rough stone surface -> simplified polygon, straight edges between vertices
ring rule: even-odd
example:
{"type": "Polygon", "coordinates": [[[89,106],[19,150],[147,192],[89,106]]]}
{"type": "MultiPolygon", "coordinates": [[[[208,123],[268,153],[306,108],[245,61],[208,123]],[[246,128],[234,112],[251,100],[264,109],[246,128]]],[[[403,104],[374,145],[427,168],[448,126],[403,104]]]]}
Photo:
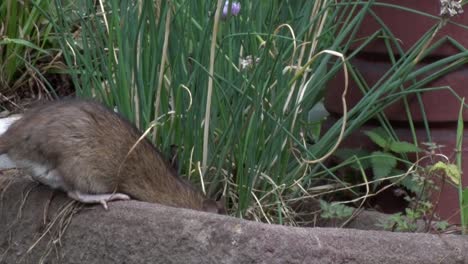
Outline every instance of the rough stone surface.
{"type": "Polygon", "coordinates": [[[82,206],[70,201],[61,193],[56,193],[51,202],[52,191],[46,187],[23,180],[9,184],[4,182],[0,190],[0,263],[39,263],[45,258],[44,263],[257,263],[348,263],[352,264],[381,263],[412,263],[468,263],[468,238],[463,236],[396,233],[347,229],[319,228],[296,228],[258,223],[230,217],[168,207],[135,201],[113,202],[109,204],[109,210],[105,211],[101,206],[82,206]],[[74,209],[73,213],[69,210],[63,208],[74,209]],[[48,228],[51,223],[55,224],[48,228]]]}

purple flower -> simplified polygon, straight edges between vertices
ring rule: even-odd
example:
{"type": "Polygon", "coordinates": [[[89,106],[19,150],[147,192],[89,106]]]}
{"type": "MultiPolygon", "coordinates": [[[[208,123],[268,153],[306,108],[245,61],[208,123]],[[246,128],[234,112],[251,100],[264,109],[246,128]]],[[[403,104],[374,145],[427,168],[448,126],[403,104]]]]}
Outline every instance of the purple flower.
{"type": "Polygon", "coordinates": [[[231,2],[231,4],[230,5],[229,0],[227,0],[224,5],[222,14],[222,18],[226,18],[228,15],[228,9],[231,5],[231,15],[236,16],[239,14],[241,6],[239,2],[231,2]]]}

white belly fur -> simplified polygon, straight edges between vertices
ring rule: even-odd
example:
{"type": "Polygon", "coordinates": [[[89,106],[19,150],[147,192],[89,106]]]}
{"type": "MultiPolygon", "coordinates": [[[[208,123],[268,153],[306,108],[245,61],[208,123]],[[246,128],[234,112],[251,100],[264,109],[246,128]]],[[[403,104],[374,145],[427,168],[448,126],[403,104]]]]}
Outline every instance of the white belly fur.
{"type": "Polygon", "coordinates": [[[16,160],[15,162],[17,166],[26,170],[29,172],[32,178],[40,182],[53,188],[58,189],[66,190],[64,181],[61,175],[56,170],[45,164],[42,164],[28,160],[16,160]]]}
{"type": "Polygon", "coordinates": [[[0,169],[11,169],[16,168],[16,164],[5,154],[1,155],[0,156],[0,169]]]}
{"type": "MultiPolygon", "coordinates": [[[[21,118],[21,115],[13,115],[8,117],[0,119],[0,135],[4,133],[14,122],[21,118]]],[[[0,156],[0,169],[9,169],[16,168],[16,166],[14,162],[5,154],[1,155],[0,156]]]]}
{"type": "Polygon", "coordinates": [[[8,128],[10,126],[16,121],[22,117],[21,115],[14,115],[4,118],[0,118],[0,135],[4,133],[8,128]]]}

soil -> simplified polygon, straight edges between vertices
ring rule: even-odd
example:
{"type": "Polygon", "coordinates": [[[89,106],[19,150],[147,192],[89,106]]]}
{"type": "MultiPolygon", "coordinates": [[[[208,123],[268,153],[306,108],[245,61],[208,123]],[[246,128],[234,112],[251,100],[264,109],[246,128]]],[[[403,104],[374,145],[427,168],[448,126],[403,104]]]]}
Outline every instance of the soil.
{"type": "Polygon", "coordinates": [[[11,113],[19,113],[29,106],[39,101],[57,99],[75,95],[75,88],[71,78],[69,75],[60,73],[51,73],[47,72],[43,74],[46,81],[39,78],[34,78],[32,77],[26,81],[20,86],[14,90],[4,90],[0,91],[0,117],[4,116],[11,113]],[[46,82],[50,84],[53,88],[51,92],[44,87],[47,87],[46,82]]]}

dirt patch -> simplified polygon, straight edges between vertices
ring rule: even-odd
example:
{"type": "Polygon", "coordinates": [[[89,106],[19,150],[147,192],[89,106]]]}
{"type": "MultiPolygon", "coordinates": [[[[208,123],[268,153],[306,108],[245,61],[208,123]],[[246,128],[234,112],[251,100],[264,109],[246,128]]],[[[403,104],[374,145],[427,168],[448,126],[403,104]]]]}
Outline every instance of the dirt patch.
{"type": "MultiPolygon", "coordinates": [[[[0,116],[4,116],[11,113],[19,113],[23,111],[31,105],[39,101],[47,100],[51,100],[55,98],[62,98],[74,95],[75,93],[75,88],[73,84],[72,79],[68,74],[45,72],[42,77],[39,77],[35,74],[22,82],[20,86],[13,89],[8,89],[0,90],[0,116]],[[52,90],[48,88],[47,84],[51,84],[52,90]]],[[[60,67],[65,67],[63,62],[59,62],[60,67]]]]}

